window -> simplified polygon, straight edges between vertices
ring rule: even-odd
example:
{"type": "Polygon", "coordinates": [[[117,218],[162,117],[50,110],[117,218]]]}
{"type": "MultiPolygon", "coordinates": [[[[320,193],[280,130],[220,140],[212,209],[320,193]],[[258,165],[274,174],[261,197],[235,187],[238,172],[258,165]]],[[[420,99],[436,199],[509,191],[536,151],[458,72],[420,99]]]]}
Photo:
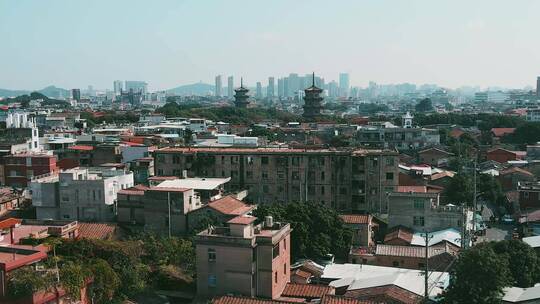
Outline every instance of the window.
{"type": "Polygon", "coordinates": [[[417,199],[415,199],[413,203],[414,210],[415,209],[424,209],[424,201],[417,199]]]}
{"type": "Polygon", "coordinates": [[[269,160],[267,156],[263,156],[262,158],[261,156],[261,164],[266,165],[269,163],[269,160]]]}
{"type": "Polygon", "coordinates": [[[274,275],[274,280],[276,284],[278,281],[278,275],[277,270],[274,275]]]}
{"type": "Polygon", "coordinates": [[[342,195],[346,195],[347,193],[347,188],[345,187],[340,187],[340,194],[342,195]]]}
{"type": "Polygon", "coordinates": [[[273,255],[273,258],[275,258],[280,255],[280,246],[278,242],[276,245],[275,244],[272,251],[273,255]]]}
{"type": "Polygon", "coordinates": [[[393,267],[399,267],[399,261],[393,261],[392,264],[393,267]]]}
{"type": "Polygon", "coordinates": [[[158,176],[162,176],[163,174],[163,170],[161,169],[159,169],[157,170],[158,176]]]}
{"type": "Polygon", "coordinates": [[[217,283],[217,279],[216,275],[212,274],[211,273],[208,277],[208,286],[211,287],[216,287],[217,283]]]}
{"type": "Polygon", "coordinates": [[[320,177],[321,181],[324,181],[325,179],[325,172],[323,171],[321,171],[320,177]]]}
{"type": "Polygon", "coordinates": [[[529,198],[529,192],[523,192],[524,198],[529,198]]]}
{"type": "Polygon", "coordinates": [[[414,216],[413,219],[413,225],[416,226],[424,226],[425,223],[424,218],[423,216],[414,216]]]}
{"type": "Polygon", "coordinates": [[[213,262],[216,261],[216,253],[215,249],[211,248],[209,248],[208,251],[208,260],[209,262],[213,262]]]}
{"type": "Polygon", "coordinates": [[[298,171],[293,171],[292,174],[292,179],[294,180],[298,180],[300,179],[300,175],[298,171]]]}
{"type": "Polygon", "coordinates": [[[283,272],[286,276],[287,272],[287,265],[285,262],[283,269],[283,272]]]}
{"type": "Polygon", "coordinates": [[[387,157],[386,160],[386,165],[389,166],[393,166],[394,164],[394,158],[392,157],[387,157]]]}
{"type": "Polygon", "coordinates": [[[284,179],[285,177],[285,173],[282,171],[278,171],[277,173],[278,179],[284,179]]]}
{"type": "Polygon", "coordinates": [[[322,186],[320,188],[320,194],[323,195],[325,194],[325,188],[326,187],[322,186]]]}
{"type": "Polygon", "coordinates": [[[394,177],[393,172],[387,172],[386,175],[386,180],[393,180],[394,177]]]}
{"type": "Polygon", "coordinates": [[[173,155],[173,164],[179,164],[180,162],[180,157],[177,155],[173,155]]]}
{"type": "Polygon", "coordinates": [[[420,269],[424,269],[425,268],[425,264],[423,263],[418,263],[418,268],[420,269]]]}
{"type": "Polygon", "coordinates": [[[268,179],[268,172],[264,171],[262,173],[262,179],[266,179],[264,180],[268,179]]]}

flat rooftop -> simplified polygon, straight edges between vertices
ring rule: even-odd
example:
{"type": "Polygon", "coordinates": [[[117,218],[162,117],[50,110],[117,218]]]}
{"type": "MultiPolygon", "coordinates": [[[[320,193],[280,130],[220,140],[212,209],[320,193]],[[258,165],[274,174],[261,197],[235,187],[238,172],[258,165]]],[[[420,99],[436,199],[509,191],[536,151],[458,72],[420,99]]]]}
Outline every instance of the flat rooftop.
{"type": "Polygon", "coordinates": [[[162,188],[185,188],[199,190],[214,190],[230,181],[230,178],[185,178],[183,179],[165,180],[155,187],[162,188]]]}

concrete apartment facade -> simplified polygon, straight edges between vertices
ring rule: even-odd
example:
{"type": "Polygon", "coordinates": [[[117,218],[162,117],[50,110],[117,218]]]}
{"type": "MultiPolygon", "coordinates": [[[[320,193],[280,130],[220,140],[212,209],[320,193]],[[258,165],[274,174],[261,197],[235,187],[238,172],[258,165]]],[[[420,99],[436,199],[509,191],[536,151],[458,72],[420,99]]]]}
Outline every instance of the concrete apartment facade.
{"type": "Polygon", "coordinates": [[[74,168],[60,172],[58,175],[45,176],[31,180],[30,187],[32,194],[32,203],[36,208],[37,219],[54,219],[109,222],[114,220],[116,215],[116,205],[117,193],[122,189],[126,189],[133,186],[133,173],[107,168],[74,168]]]}
{"type": "Polygon", "coordinates": [[[199,195],[193,189],[183,188],[159,187],[148,187],[139,185],[134,187],[118,191],[118,222],[122,223],[144,225],[145,230],[154,232],[163,235],[167,235],[169,231],[174,235],[185,234],[188,230],[187,214],[192,211],[201,207],[201,203],[199,195]]]}
{"type": "Polygon", "coordinates": [[[291,229],[289,224],[281,223],[274,223],[270,217],[262,224],[254,226],[255,217],[242,215],[228,221],[228,227],[212,227],[200,233],[195,237],[197,267],[197,291],[200,296],[207,298],[229,294],[239,294],[244,296],[270,298],[274,299],[279,297],[290,279],[290,235],[291,229]]]}
{"type": "Polygon", "coordinates": [[[181,176],[185,170],[188,176],[219,177],[230,177],[231,181],[226,185],[227,191],[248,190],[250,200],[256,203],[284,203],[297,201],[320,202],[341,211],[366,211],[380,213],[386,213],[385,193],[396,191],[398,183],[398,153],[394,151],[354,149],[340,150],[323,149],[263,148],[165,148],[154,151],[156,176],[181,176]]]}
{"type": "Polygon", "coordinates": [[[389,207],[388,218],[388,228],[399,226],[404,226],[420,232],[426,231],[428,232],[442,230],[448,228],[454,228],[461,232],[465,221],[467,230],[472,229],[472,212],[459,206],[450,205],[446,206],[439,205],[439,193],[399,192],[393,192],[388,195],[388,203],[389,207]]]}

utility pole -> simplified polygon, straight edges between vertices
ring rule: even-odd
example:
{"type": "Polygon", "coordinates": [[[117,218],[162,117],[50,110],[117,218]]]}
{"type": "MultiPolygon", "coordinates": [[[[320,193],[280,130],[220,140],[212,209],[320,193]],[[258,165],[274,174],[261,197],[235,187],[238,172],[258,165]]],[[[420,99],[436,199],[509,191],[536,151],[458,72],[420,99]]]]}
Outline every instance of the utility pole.
{"type": "Polygon", "coordinates": [[[170,239],[171,237],[171,207],[170,196],[170,192],[167,192],[168,210],[168,235],[170,239]]]}
{"type": "Polygon", "coordinates": [[[424,231],[425,248],[424,263],[425,267],[424,268],[424,297],[425,303],[429,303],[429,284],[428,280],[429,276],[429,240],[432,238],[427,231],[424,231]]]}

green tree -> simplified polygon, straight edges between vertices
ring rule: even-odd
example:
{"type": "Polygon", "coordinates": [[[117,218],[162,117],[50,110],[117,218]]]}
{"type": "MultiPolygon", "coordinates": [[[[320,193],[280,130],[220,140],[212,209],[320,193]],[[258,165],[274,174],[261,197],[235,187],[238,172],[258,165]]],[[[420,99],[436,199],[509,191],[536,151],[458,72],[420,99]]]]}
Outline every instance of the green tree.
{"type": "Polygon", "coordinates": [[[120,278],[108,263],[107,261],[98,258],[93,260],[90,265],[90,270],[92,274],[93,281],[91,286],[90,293],[96,304],[97,303],[109,303],[113,298],[117,290],[120,286],[120,278]]]}
{"type": "Polygon", "coordinates": [[[463,251],[457,260],[451,273],[452,278],[448,289],[443,293],[442,297],[443,303],[460,304],[489,304],[500,303],[503,295],[503,288],[511,285],[511,274],[508,267],[508,260],[500,258],[489,244],[479,244],[473,248],[463,251]]]}
{"type": "Polygon", "coordinates": [[[260,206],[256,209],[255,214],[262,221],[266,215],[272,215],[276,220],[290,223],[293,230],[291,234],[291,253],[294,259],[303,258],[311,258],[316,259],[324,257],[327,253],[333,253],[339,258],[346,258],[352,241],[352,231],[347,228],[335,210],[320,203],[308,203],[296,203],[264,205],[260,206]]]}
{"type": "Polygon", "coordinates": [[[415,107],[416,112],[429,112],[433,110],[434,109],[432,103],[431,99],[427,98],[424,98],[417,103],[415,107]]]}
{"type": "Polygon", "coordinates": [[[7,285],[8,295],[12,298],[17,299],[29,296],[38,291],[51,290],[56,283],[56,280],[51,272],[42,272],[40,273],[36,272],[32,266],[24,266],[26,267],[19,268],[8,273],[7,278],[7,285]]]}
{"type": "Polygon", "coordinates": [[[85,285],[90,276],[90,272],[84,267],[80,263],[69,261],[60,267],[60,285],[66,292],[69,297],[74,300],[78,300],[82,297],[80,291],[85,285]]]}
{"type": "Polygon", "coordinates": [[[445,202],[460,205],[466,205],[472,203],[474,193],[473,188],[473,181],[469,175],[462,173],[457,173],[451,180],[449,184],[445,189],[443,193],[444,198],[445,202]]]}
{"type": "Polygon", "coordinates": [[[540,260],[533,248],[520,240],[507,240],[503,241],[489,243],[501,260],[505,259],[512,278],[512,285],[515,286],[525,288],[534,286],[540,279],[540,260]]]}

